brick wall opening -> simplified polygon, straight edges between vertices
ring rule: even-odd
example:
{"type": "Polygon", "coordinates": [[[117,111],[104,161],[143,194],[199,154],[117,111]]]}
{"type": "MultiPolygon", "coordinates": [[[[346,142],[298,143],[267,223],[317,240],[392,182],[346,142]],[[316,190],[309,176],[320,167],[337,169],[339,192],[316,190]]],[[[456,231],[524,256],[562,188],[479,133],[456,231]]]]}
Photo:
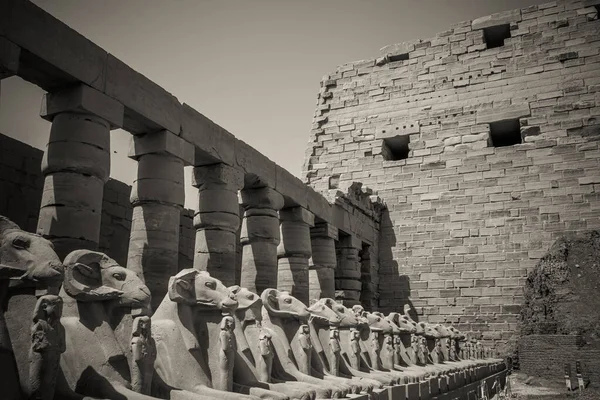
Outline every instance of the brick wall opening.
{"type": "Polygon", "coordinates": [[[396,135],[396,136],[384,139],[383,144],[382,154],[385,160],[400,160],[408,158],[409,152],[409,144],[410,140],[408,135],[396,135]]]}
{"type": "Polygon", "coordinates": [[[510,24],[502,24],[504,25],[499,25],[485,28],[483,29],[485,42],[488,49],[500,47],[504,45],[504,40],[510,37],[510,24]]]}
{"type": "Polygon", "coordinates": [[[390,55],[388,57],[389,62],[394,62],[408,60],[409,58],[409,53],[404,53],[400,54],[390,55]]]}
{"type": "Polygon", "coordinates": [[[496,147],[512,146],[513,145],[522,143],[522,139],[520,129],[520,124],[519,119],[512,119],[510,120],[504,120],[490,123],[490,141],[491,146],[496,147]]]}
{"type": "Polygon", "coordinates": [[[340,175],[335,174],[337,175],[333,175],[329,178],[328,187],[330,189],[338,189],[339,187],[340,175]]]}

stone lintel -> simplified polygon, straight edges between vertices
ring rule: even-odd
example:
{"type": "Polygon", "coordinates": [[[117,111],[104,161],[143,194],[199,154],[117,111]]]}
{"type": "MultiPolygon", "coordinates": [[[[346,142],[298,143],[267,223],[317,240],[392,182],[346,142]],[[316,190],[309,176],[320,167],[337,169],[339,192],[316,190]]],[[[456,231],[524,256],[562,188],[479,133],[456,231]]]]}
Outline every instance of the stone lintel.
{"type": "Polygon", "coordinates": [[[240,191],[241,203],[245,209],[260,208],[275,210],[280,210],[284,204],[284,198],[280,193],[269,187],[262,187],[264,188],[243,189],[240,191]]]}
{"type": "Polygon", "coordinates": [[[528,104],[517,104],[498,108],[494,108],[477,111],[476,118],[476,124],[483,124],[495,122],[504,120],[515,119],[530,116],[531,114],[530,108],[528,104]]]}
{"type": "Polygon", "coordinates": [[[236,137],[193,108],[184,103],[182,106],[181,121],[181,137],[197,146],[199,150],[196,155],[195,166],[207,165],[221,162],[231,166],[235,165],[235,147],[236,137]]]}
{"type": "Polygon", "coordinates": [[[21,50],[18,46],[2,37],[0,37],[0,80],[14,75],[18,73],[19,63],[19,59],[21,50]]]}
{"type": "Polygon", "coordinates": [[[124,109],[123,105],[97,90],[83,84],[78,85],[52,93],[45,93],[43,99],[40,114],[42,118],[51,121],[58,114],[66,112],[89,113],[97,116],[105,120],[110,123],[112,129],[123,127],[124,109]]]}
{"type": "Polygon", "coordinates": [[[310,227],[314,226],[314,214],[304,208],[299,207],[282,208],[279,213],[280,221],[300,222],[310,226],[310,227]]]}
{"type": "Polygon", "coordinates": [[[338,241],[339,235],[338,229],[335,225],[325,222],[316,222],[314,226],[310,229],[310,233],[311,237],[326,237],[331,238],[338,241]]]}
{"type": "Polygon", "coordinates": [[[514,9],[516,10],[511,10],[497,13],[490,15],[478,18],[472,21],[471,26],[473,30],[512,23],[521,21],[521,9],[514,9]]]}
{"type": "Polygon", "coordinates": [[[168,130],[163,130],[158,132],[148,133],[144,135],[136,136],[132,136],[128,156],[133,159],[137,159],[143,155],[148,154],[167,154],[181,159],[185,165],[192,165],[194,160],[194,145],[188,142],[168,130]]]}
{"type": "Polygon", "coordinates": [[[229,186],[234,190],[239,190],[243,188],[244,182],[244,175],[240,170],[223,163],[221,163],[203,166],[197,166],[193,168],[192,181],[192,187],[200,188],[206,185],[216,184],[217,185],[225,185],[229,186]]]}
{"type": "Polygon", "coordinates": [[[164,130],[179,133],[181,128],[181,106],[176,97],[114,56],[109,54],[106,63],[106,82],[105,93],[109,96],[122,103],[126,108],[125,129],[136,134],[142,134],[146,132],[164,130]]]}

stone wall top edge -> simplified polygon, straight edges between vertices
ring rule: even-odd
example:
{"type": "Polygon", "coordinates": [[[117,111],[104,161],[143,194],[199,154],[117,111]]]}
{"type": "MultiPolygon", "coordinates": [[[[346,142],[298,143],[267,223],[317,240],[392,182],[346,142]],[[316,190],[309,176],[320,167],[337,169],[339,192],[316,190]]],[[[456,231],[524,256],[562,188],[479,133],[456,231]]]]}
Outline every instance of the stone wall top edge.
{"type": "Polygon", "coordinates": [[[285,196],[289,205],[306,207],[320,220],[333,223],[332,205],[320,194],[251,146],[236,138],[232,134],[191,107],[183,104],[172,94],[45,11],[29,1],[8,0],[0,3],[0,36],[19,47],[28,56],[20,58],[17,75],[49,92],[80,84],[86,85],[121,103],[125,108],[123,129],[135,135],[165,130],[180,136],[183,141],[196,148],[194,165],[206,165],[222,162],[240,169],[247,174],[254,174],[285,196]],[[145,96],[136,96],[136,92],[143,92],[145,96]],[[29,26],[35,29],[22,29],[29,26]]]}
{"type": "MultiPolygon", "coordinates": [[[[329,80],[333,76],[342,72],[345,68],[354,69],[358,66],[364,67],[377,65],[382,62],[384,58],[388,56],[413,52],[418,45],[436,40],[442,37],[454,34],[457,29],[463,30],[467,27],[469,31],[483,29],[484,27],[498,25],[511,21],[511,16],[506,16],[519,11],[519,14],[556,6],[562,4],[569,4],[576,3],[584,7],[600,4],[600,0],[556,0],[537,5],[533,5],[515,9],[511,9],[465,21],[458,22],[451,25],[448,30],[439,32],[435,36],[427,38],[417,38],[385,45],[379,49],[380,55],[364,59],[351,61],[340,64],[330,73],[323,76],[322,82],[329,80]],[[492,22],[497,19],[498,23],[492,22]]],[[[519,22],[515,20],[511,22],[519,22]]]]}

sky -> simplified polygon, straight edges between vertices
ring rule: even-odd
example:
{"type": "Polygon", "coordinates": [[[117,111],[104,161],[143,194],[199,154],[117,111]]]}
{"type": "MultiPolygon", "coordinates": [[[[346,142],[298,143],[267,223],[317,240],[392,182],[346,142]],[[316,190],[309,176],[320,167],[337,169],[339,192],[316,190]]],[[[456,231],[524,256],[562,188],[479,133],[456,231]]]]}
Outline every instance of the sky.
{"type": "MultiPolygon", "coordinates": [[[[450,28],[452,24],[497,12],[547,2],[538,0],[100,0],[33,0],[36,4],[158,84],[244,141],[296,176],[300,176],[321,79],[341,64],[380,56],[379,49],[385,45],[416,39],[426,39],[450,28]]],[[[49,135],[50,124],[38,117],[43,91],[17,77],[1,81],[0,102],[0,133],[13,137],[34,147],[44,149],[49,135]]],[[[135,176],[135,162],[127,158],[130,134],[121,130],[111,132],[111,177],[131,184],[135,176]]],[[[186,187],[186,207],[193,209],[197,196],[189,183],[186,187]]],[[[187,182],[190,182],[190,168],[186,168],[187,182]]]]}

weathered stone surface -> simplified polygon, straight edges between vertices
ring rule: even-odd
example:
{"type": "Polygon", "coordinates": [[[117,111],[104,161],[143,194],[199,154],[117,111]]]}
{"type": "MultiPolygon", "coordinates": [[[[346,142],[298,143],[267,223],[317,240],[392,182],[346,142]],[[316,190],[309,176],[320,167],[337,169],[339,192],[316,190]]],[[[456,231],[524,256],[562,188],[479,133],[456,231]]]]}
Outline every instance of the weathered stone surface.
{"type": "Polygon", "coordinates": [[[20,48],[13,43],[9,41],[2,37],[0,37],[0,80],[17,74],[19,66],[20,48]]]}
{"type": "Polygon", "coordinates": [[[278,192],[268,187],[261,187],[261,188],[241,190],[241,203],[245,209],[261,209],[280,210],[284,204],[283,196],[278,192]]]}
{"type": "Polygon", "coordinates": [[[105,80],[105,70],[107,55],[105,51],[34,4],[18,0],[7,0],[0,3],[1,29],[2,35],[28,53],[29,60],[27,64],[21,64],[19,68],[19,76],[40,86],[50,92],[67,85],[82,82],[98,90],[104,90],[105,80]]]}
{"type": "Polygon", "coordinates": [[[198,149],[195,155],[194,166],[200,166],[221,163],[231,166],[235,166],[235,148],[237,139],[230,133],[188,105],[183,103],[182,109],[181,132],[181,137],[187,141],[193,143],[198,149]]]}
{"type": "Polygon", "coordinates": [[[402,42],[404,43],[399,43],[386,46],[380,49],[381,54],[385,55],[392,54],[405,54],[415,50],[415,46],[413,42],[402,42]]]}
{"type": "Polygon", "coordinates": [[[181,105],[175,97],[162,88],[109,53],[106,63],[106,85],[104,89],[105,93],[125,106],[125,118],[124,125],[125,129],[133,133],[140,134],[162,130],[179,133],[181,126],[181,105]]]}
{"type": "Polygon", "coordinates": [[[309,288],[308,265],[308,259],[305,257],[283,257],[278,259],[278,270],[277,283],[278,289],[287,291],[293,296],[305,304],[309,304],[309,288]]]}
{"type": "Polygon", "coordinates": [[[518,10],[511,10],[493,14],[488,16],[478,18],[472,21],[471,26],[473,30],[477,29],[481,29],[489,27],[494,26],[513,23],[521,21],[521,10],[517,9],[518,10]]]}
{"type": "Polygon", "coordinates": [[[83,84],[74,87],[50,93],[44,94],[40,113],[41,117],[51,122],[56,115],[66,112],[70,112],[94,115],[110,123],[112,129],[123,127],[124,108],[123,105],[95,89],[83,84]]]}
{"type": "Polygon", "coordinates": [[[187,165],[193,165],[194,157],[194,149],[192,145],[180,137],[167,130],[163,130],[158,132],[148,133],[138,136],[133,136],[130,143],[129,158],[138,159],[142,156],[148,154],[163,154],[172,156],[181,159],[187,165]]]}
{"type": "Polygon", "coordinates": [[[511,119],[521,118],[529,116],[531,113],[530,108],[528,104],[513,104],[515,105],[506,106],[498,109],[494,108],[489,109],[481,110],[477,112],[476,120],[478,124],[482,124],[511,119]]]}
{"type": "Polygon", "coordinates": [[[200,189],[205,188],[212,188],[214,184],[218,189],[220,186],[224,186],[229,190],[236,191],[243,188],[244,180],[243,173],[235,168],[222,163],[221,163],[193,168],[192,185],[200,189]]]}

